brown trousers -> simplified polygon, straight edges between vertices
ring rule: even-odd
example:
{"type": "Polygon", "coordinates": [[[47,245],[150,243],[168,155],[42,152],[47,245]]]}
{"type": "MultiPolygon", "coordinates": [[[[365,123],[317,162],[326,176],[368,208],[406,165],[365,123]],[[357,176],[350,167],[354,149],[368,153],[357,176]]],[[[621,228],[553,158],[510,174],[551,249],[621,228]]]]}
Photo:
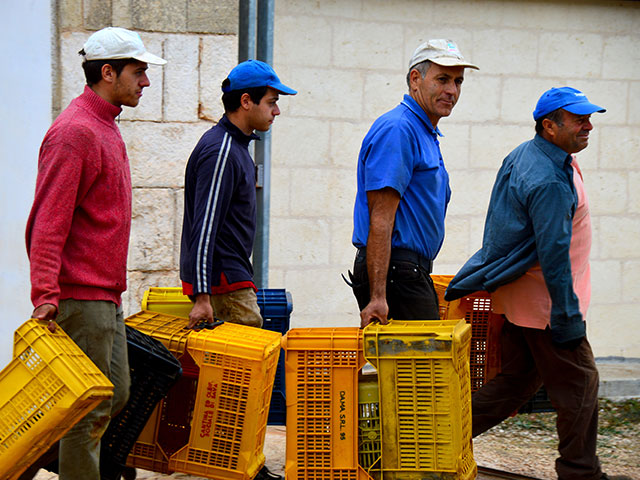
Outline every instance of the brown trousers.
{"type": "Polygon", "coordinates": [[[500,423],[527,402],[543,383],[557,414],[558,450],[560,454],[556,461],[556,472],[560,480],[599,480],[602,475],[599,459],[596,455],[596,447],[598,420],[598,387],[599,379],[592,350],[586,338],[575,350],[560,349],[552,344],[550,331],[516,326],[507,320],[504,324],[501,335],[502,365],[501,373],[472,395],[472,433],[474,437],[500,423]]]}
{"type": "Polygon", "coordinates": [[[257,301],[257,296],[255,292],[251,287],[241,289],[222,294],[211,295],[211,304],[216,318],[230,323],[242,324],[254,327],[261,328],[263,324],[263,321],[257,301]]]}

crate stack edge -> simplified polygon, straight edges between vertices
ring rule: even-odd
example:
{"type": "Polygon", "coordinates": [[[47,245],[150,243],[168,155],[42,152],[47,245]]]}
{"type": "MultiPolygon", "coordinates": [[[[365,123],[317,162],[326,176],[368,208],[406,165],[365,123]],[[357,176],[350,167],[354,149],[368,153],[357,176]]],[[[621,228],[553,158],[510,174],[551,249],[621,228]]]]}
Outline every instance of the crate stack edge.
{"type": "Polygon", "coordinates": [[[288,480],[370,480],[369,476],[360,466],[358,460],[358,374],[365,362],[362,352],[362,330],[356,327],[338,328],[308,328],[292,329],[282,338],[282,347],[285,353],[287,421],[285,475],[288,480]]]}

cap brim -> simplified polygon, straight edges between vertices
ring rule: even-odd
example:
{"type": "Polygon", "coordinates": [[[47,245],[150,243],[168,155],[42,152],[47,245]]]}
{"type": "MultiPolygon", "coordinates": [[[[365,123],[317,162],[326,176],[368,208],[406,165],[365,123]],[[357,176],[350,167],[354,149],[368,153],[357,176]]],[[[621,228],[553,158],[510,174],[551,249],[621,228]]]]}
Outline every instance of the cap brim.
{"type": "Polygon", "coordinates": [[[143,54],[134,56],[133,58],[139,61],[144,62],[149,64],[162,65],[166,65],[167,61],[147,51],[143,54]]]}
{"type": "Polygon", "coordinates": [[[561,107],[559,107],[574,114],[579,115],[586,115],[598,112],[599,113],[603,113],[607,111],[604,108],[589,102],[581,102],[561,107]]]}
{"type": "Polygon", "coordinates": [[[479,67],[474,64],[462,61],[458,59],[454,58],[446,57],[441,58],[427,59],[434,63],[443,66],[449,67],[460,66],[474,69],[479,70],[479,67]]]}
{"type": "Polygon", "coordinates": [[[271,84],[267,86],[271,88],[272,88],[282,94],[287,95],[294,95],[298,93],[297,91],[290,88],[281,83],[276,83],[278,84],[271,84]]]}

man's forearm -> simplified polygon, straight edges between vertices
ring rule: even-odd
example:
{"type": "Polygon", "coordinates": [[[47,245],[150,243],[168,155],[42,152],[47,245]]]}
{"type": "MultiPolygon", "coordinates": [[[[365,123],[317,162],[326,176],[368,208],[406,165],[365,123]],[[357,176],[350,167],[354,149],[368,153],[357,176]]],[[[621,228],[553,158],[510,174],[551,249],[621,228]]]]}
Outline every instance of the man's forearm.
{"type": "Polygon", "coordinates": [[[386,284],[390,259],[391,243],[391,236],[392,230],[384,225],[378,225],[372,220],[367,246],[366,258],[367,260],[367,270],[370,286],[370,294],[371,298],[386,298],[386,284]]]}

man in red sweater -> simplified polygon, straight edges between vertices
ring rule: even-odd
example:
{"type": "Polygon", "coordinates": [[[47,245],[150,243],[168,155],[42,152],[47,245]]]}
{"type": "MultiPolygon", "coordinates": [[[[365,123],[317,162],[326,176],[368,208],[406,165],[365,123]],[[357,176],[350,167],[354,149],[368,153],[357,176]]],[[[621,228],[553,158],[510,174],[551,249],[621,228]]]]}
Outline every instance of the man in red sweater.
{"type": "Polygon", "coordinates": [[[45,136],[40,150],[34,203],[27,223],[26,242],[31,271],[31,298],[34,306],[33,317],[47,322],[52,333],[59,324],[114,384],[114,397],[109,401],[104,401],[68,432],[60,441],[59,476],[61,480],[100,480],[99,451],[100,439],[113,415],[126,404],[130,384],[124,320],[121,305],[121,294],[126,288],[126,267],[131,218],[131,177],[126,149],[115,120],[125,106],[136,107],[145,87],[150,85],[146,72],[148,63],[163,65],[166,61],[146,51],[138,33],[110,26],[91,35],[80,52],[84,57],[83,67],[87,83],[83,94],[73,100],[54,122],[45,136]]]}

